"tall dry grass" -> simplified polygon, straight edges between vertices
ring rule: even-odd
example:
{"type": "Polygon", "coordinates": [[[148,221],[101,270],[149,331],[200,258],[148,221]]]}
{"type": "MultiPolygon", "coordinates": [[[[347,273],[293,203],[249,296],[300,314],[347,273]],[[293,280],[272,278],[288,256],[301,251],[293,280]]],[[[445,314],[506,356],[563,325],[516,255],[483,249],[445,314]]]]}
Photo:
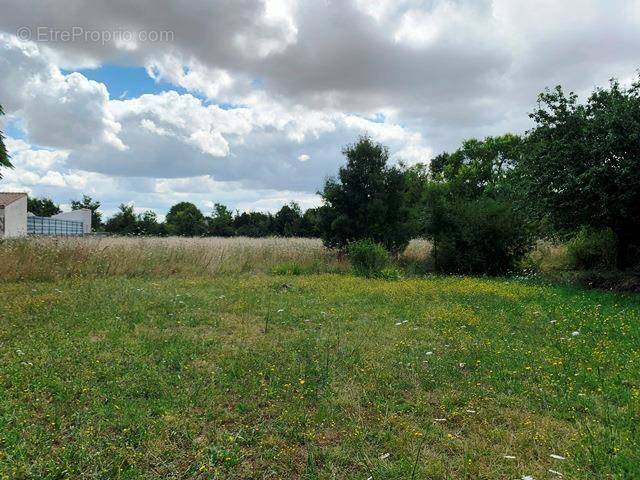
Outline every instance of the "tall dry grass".
{"type": "Polygon", "coordinates": [[[184,276],[267,271],[276,265],[287,262],[296,263],[307,269],[340,267],[334,253],[323,247],[321,240],[292,238],[184,238],[180,237],[158,238],[116,237],[94,238],[62,238],[40,237],[0,242],[0,280],[13,281],[26,279],[41,280],[82,277],[180,275],[184,276]]]}
{"type": "MultiPolygon", "coordinates": [[[[250,272],[268,272],[278,265],[294,264],[307,272],[348,271],[349,264],[334,252],[324,247],[319,239],[287,238],[255,238],[237,237],[233,238],[135,237],[103,237],[67,238],[39,237],[0,242],[0,281],[41,280],[53,280],[67,278],[96,278],[114,276],[195,276],[250,272]]],[[[401,258],[409,262],[418,262],[427,258],[430,248],[429,242],[421,240],[414,240],[401,258]]]]}

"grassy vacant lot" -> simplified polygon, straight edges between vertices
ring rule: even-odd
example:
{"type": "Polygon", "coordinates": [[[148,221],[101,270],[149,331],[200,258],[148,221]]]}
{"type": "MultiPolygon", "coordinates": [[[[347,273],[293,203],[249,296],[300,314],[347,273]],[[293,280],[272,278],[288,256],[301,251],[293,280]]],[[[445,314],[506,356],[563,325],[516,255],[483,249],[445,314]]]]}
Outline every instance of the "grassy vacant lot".
{"type": "Polygon", "coordinates": [[[439,277],[396,281],[368,280],[337,274],[279,276],[262,273],[257,275],[73,278],[43,281],[0,282],[0,478],[192,478],[519,479],[526,475],[538,479],[564,479],[640,478],[640,298],[632,296],[528,284],[515,281],[439,277]]]}

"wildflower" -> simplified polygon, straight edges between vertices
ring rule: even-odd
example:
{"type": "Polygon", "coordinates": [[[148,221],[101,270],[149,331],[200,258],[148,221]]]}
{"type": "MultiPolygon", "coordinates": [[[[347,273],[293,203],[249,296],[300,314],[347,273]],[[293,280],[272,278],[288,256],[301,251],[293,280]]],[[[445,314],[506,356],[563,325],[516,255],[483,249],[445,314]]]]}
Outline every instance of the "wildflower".
{"type": "Polygon", "coordinates": [[[580,332],[579,331],[575,331],[570,334],[574,337],[579,335],[580,332]]]}
{"type": "Polygon", "coordinates": [[[304,379],[300,379],[299,382],[301,385],[304,385],[305,381],[304,379]]]}

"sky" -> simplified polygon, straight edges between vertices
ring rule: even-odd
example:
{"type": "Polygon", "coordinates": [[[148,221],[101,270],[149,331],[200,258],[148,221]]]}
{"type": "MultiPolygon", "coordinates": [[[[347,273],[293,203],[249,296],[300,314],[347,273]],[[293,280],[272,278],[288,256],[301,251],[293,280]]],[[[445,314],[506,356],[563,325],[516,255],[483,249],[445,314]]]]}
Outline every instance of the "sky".
{"type": "Polygon", "coordinates": [[[49,0],[0,0],[0,102],[6,113],[0,122],[15,169],[3,171],[0,189],[50,197],[65,207],[85,193],[102,202],[107,217],[122,203],[133,204],[137,211],[152,209],[162,217],[173,203],[190,200],[208,214],[216,202],[240,210],[277,211],[283,204],[296,200],[305,209],[321,203],[316,193],[344,161],[341,149],[365,133],[389,147],[392,162],[425,163],[440,152],[455,149],[464,139],[512,132],[521,134],[531,127],[528,113],[534,108],[539,91],[560,84],[584,97],[597,86],[605,86],[612,76],[627,84],[637,76],[640,63],[640,0],[192,0],[188,2],[173,0],[66,0],[63,4],[49,0]]]}

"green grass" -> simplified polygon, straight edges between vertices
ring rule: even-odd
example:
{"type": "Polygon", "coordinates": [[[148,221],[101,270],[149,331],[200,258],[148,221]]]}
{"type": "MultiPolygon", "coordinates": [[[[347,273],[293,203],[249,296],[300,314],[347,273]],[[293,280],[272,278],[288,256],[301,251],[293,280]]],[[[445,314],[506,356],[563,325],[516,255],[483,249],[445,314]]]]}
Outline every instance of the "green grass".
{"type": "Polygon", "coordinates": [[[638,297],[498,280],[450,278],[375,280],[327,274],[299,276],[241,275],[193,279],[112,278],[0,284],[0,478],[221,478],[490,479],[559,478],[548,470],[563,472],[565,479],[640,478],[640,301],[638,297]]]}

